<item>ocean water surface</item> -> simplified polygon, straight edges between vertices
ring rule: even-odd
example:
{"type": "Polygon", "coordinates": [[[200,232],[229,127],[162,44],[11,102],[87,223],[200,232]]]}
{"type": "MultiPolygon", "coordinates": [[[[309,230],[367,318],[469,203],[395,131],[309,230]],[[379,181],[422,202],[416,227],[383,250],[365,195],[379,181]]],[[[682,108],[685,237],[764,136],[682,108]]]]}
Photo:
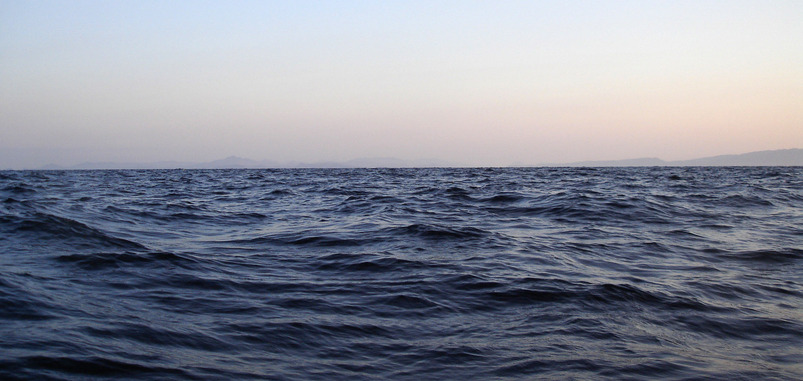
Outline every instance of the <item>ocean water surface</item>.
{"type": "Polygon", "coordinates": [[[0,171],[0,379],[71,380],[393,379],[406,380],[435,379],[803,379],[803,167],[746,167],[742,168],[532,168],[45,171],[0,171]]]}

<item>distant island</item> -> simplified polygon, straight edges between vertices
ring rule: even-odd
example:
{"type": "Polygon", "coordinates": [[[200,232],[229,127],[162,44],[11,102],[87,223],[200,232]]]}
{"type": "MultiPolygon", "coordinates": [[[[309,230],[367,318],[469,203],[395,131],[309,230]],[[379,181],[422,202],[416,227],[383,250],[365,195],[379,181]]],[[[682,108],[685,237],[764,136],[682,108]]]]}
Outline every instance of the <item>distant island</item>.
{"type": "Polygon", "coordinates": [[[538,166],[599,167],[647,166],[803,166],[803,149],[784,149],[780,150],[771,150],[729,155],[721,155],[688,160],[672,161],[665,161],[658,158],[643,158],[607,161],[589,161],[554,164],[542,164],[538,166]]]}
{"type": "MultiPolygon", "coordinates": [[[[266,160],[259,161],[235,156],[231,156],[223,159],[200,163],[168,161],[145,163],[89,162],[71,166],[49,165],[38,169],[51,170],[80,169],[215,169],[242,168],[402,168],[425,167],[464,167],[466,165],[433,159],[427,160],[406,160],[394,158],[363,158],[340,162],[282,162],[266,160]]],[[[639,166],[803,166],[803,149],[781,149],[730,155],[724,155],[677,161],[667,161],[657,158],[642,158],[607,161],[588,161],[565,163],[547,163],[528,165],[514,165],[522,167],[616,167],[639,166]]]]}

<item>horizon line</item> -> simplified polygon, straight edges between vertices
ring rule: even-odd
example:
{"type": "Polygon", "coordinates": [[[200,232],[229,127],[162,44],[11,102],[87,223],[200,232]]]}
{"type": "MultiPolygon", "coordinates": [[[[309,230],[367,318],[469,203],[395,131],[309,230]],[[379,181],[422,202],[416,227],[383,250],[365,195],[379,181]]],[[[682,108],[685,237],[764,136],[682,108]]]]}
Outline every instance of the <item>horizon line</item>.
{"type": "Polygon", "coordinates": [[[314,162],[263,160],[254,160],[233,155],[220,159],[202,162],[186,162],[174,160],[165,160],[150,162],[116,162],[112,161],[84,162],[69,166],[64,166],[51,163],[35,168],[5,168],[1,170],[126,170],[173,169],[333,169],[386,168],[520,168],[543,167],[678,167],[701,166],[803,166],[803,147],[782,149],[755,151],[737,154],[726,154],[682,160],[665,160],[655,157],[646,157],[610,160],[589,160],[569,162],[556,162],[529,164],[515,163],[505,165],[469,165],[438,159],[426,159],[412,160],[389,157],[369,157],[338,161],[331,160],[314,162]],[[728,164],[728,158],[735,163],[728,164]],[[715,161],[706,165],[705,161],[715,161]]]}

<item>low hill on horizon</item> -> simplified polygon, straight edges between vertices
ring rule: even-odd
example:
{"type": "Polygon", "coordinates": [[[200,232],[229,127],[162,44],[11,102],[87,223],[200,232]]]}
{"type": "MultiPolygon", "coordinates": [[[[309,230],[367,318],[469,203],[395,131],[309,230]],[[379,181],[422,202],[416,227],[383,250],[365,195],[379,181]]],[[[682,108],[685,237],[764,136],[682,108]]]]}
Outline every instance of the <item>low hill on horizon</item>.
{"type": "Polygon", "coordinates": [[[618,160],[600,161],[587,161],[567,163],[562,164],[558,163],[542,164],[537,166],[595,167],[617,167],[640,166],[803,166],[803,149],[783,149],[779,150],[774,150],[758,151],[740,154],[722,155],[686,160],[667,161],[657,158],[642,158],[618,160]]]}
{"type": "MultiPolygon", "coordinates": [[[[48,165],[37,169],[50,170],[108,169],[205,169],[250,168],[401,168],[424,167],[465,167],[465,165],[433,159],[423,160],[406,160],[394,158],[362,158],[341,162],[318,162],[310,163],[290,161],[282,162],[267,160],[260,161],[234,156],[203,163],[167,161],[144,163],[88,162],[70,166],[48,165]]],[[[643,158],[603,161],[587,161],[567,163],[550,163],[531,165],[514,165],[525,167],[531,166],[540,167],[616,167],[639,166],[803,166],[803,149],[788,149],[759,151],[740,154],[713,156],[688,160],[668,161],[657,158],[643,158]]]]}

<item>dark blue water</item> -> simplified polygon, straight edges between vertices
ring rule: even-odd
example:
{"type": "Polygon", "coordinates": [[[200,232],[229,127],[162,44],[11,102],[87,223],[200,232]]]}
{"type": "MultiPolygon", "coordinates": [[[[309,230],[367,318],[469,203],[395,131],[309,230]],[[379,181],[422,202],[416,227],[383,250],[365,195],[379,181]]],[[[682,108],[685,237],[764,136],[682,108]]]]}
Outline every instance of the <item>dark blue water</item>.
{"type": "Polygon", "coordinates": [[[779,168],[624,168],[264,170],[42,171],[0,172],[0,379],[75,380],[294,379],[802,379],[803,370],[803,167],[779,168]]]}

